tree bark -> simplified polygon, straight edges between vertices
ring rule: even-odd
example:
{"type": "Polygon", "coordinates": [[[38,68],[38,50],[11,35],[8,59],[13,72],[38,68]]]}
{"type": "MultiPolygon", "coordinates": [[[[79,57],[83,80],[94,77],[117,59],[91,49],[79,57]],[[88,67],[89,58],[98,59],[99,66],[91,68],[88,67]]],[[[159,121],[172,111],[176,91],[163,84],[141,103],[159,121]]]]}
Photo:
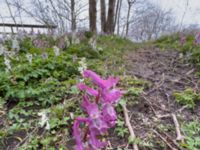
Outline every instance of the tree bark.
{"type": "Polygon", "coordinates": [[[130,15],[131,5],[129,3],[128,8],[127,18],[126,27],[126,37],[128,35],[129,27],[129,21],[130,15]]]}
{"type": "Polygon", "coordinates": [[[71,29],[73,33],[76,29],[76,22],[75,9],[75,0],[71,0],[71,29]]]}
{"type": "Polygon", "coordinates": [[[130,13],[131,9],[133,4],[137,1],[135,0],[127,0],[128,4],[128,11],[127,16],[126,29],[126,35],[127,37],[129,31],[129,27],[130,21],[129,23],[130,13]]]}
{"type": "Polygon", "coordinates": [[[122,0],[118,0],[120,1],[119,6],[118,14],[117,19],[117,35],[119,35],[120,29],[120,16],[121,12],[122,0]]]}
{"type": "Polygon", "coordinates": [[[106,26],[107,30],[107,33],[112,34],[114,33],[114,22],[115,8],[115,4],[116,0],[109,0],[109,7],[108,11],[107,24],[107,28],[106,26]]]}
{"type": "Polygon", "coordinates": [[[97,14],[96,5],[96,0],[89,0],[89,19],[90,27],[90,31],[95,32],[96,32],[96,12],[97,14]]]}
{"type": "Polygon", "coordinates": [[[100,0],[101,14],[101,31],[105,33],[106,33],[106,9],[105,0],[100,0]]]}
{"type": "Polygon", "coordinates": [[[115,32],[115,28],[116,26],[119,13],[118,13],[120,6],[121,1],[120,3],[120,1],[122,0],[117,0],[117,3],[115,12],[114,23],[114,28],[113,26],[115,32]]]}

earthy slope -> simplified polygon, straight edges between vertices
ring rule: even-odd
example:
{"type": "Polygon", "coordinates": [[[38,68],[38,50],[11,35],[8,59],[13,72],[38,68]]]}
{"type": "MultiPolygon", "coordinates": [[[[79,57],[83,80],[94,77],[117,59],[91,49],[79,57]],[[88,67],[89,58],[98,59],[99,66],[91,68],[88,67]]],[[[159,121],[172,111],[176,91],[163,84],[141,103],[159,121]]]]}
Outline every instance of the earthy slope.
{"type": "Polygon", "coordinates": [[[167,50],[163,51],[157,48],[149,48],[147,49],[140,49],[135,52],[130,52],[125,56],[126,61],[126,65],[127,75],[135,76],[141,79],[149,81],[151,83],[149,87],[145,89],[143,93],[140,95],[138,104],[130,105],[129,108],[131,117],[131,121],[135,132],[138,138],[140,138],[144,142],[151,143],[154,145],[149,144],[145,148],[145,143],[141,144],[141,149],[170,149],[174,148],[177,149],[181,149],[181,147],[177,145],[175,125],[173,120],[171,114],[175,114],[180,126],[181,126],[183,122],[187,122],[195,119],[200,120],[200,106],[198,103],[194,109],[190,109],[183,105],[178,104],[175,100],[173,93],[177,91],[183,91],[187,88],[191,88],[198,93],[200,85],[200,79],[195,75],[195,68],[185,60],[179,52],[171,50],[167,50]]]}

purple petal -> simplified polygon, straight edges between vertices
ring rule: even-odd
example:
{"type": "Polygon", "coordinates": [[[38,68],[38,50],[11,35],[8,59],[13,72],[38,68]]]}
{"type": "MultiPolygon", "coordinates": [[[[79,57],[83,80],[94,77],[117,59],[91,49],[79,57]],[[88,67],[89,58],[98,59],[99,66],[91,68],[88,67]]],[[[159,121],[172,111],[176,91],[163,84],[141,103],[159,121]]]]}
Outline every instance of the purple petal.
{"type": "Polygon", "coordinates": [[[117,119],[117,115],[115,110],[113,106],[110,104],[108,103],[104,105],[102,110],[103,112],[104,120],[111,126],[109,127],[113,127],[115,124],[117,119]]]}
{"type": "Polygon", "coordinates": [[[97,91],[82,83],[80,83],[76,86],[80,89],[79,90],[85,91],[84,90],[89,94],[93,96],[98,96],[98,91],[97,91]]]}
{"type": "Polygon", "coordinates": [[[90,137],[89,142],[92,147],[92,149],[95,149],[93,150],[98,149],[104,148],[107,144],[107,142],[101,142],[97,137],[99,134],[98,133],[93,131],[94,130],[90,130],[90,137]]]}
{"type": "Polygon", "coordinates": [[[104,90],[102,93],[102,101],[106,103],[114,103],[118,102],[121,96],[122,96],[122,92],[120,90],[114,89],[110,91],[104,90]]]}
{"type": "Polygon", "coordinates": [[[95,118],[91,120],[91,124],[90,129],[91,127],[92,131],[97,132],[100,134],[104,133],[109,127],[108,126],[103,117],[98,117],[100,118],[95,118]]]}
{"type": "Polygon", "coordinates": [[[97,104],[95,103],[91,103],[89,100],[88,96],[86,95],[84,95],[83,99],[82,106],[88,114],[91,119],[98,118],[100,115],[99,109],[97,104]]]}
{"type": "Polygon", "coordinates": [[[108,80],[104,80],[98,75],[94,72],[90,70],[85,70],[83,73],[84,77],[89,78],[91,78],[94,84],[95,84],[101,88],[104,89],[108,89],[114,86],[118,83],[119,79],[120,78],[115,78],[111,77],[110,76],[108,80]]]}
{"type": "Polygon", "coordinates": [[[89,119],[85,118],[76,118],[73,126],[73,135],[76,141],[76,150],[84,150],[84,145],[82,141],[81,134],[81,132],[79,128],[80,123],[85,122],[85,123],[89,123],[89,119]]]}

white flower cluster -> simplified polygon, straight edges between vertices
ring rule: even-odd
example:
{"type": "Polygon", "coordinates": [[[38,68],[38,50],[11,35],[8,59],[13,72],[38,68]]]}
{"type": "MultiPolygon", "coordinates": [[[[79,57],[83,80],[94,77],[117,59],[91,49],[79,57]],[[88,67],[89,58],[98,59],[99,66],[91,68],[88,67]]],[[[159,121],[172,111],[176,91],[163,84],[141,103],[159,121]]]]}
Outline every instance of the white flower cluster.
{"type": "Polygon", "coordinates": [[[27,56],[26,57],[30,64],[32,63],[33,55],[29,53],[25,55],[27,56]]]}
{"type": "Polygon", "coordinates": [[[3,55],[6,50],[6,49],[1,43],[0,45],[0,55],[3,55]]]}
{"type": "Polygon", "coordinates": [[[5,56],[4,59],[4,63],[6,67],[6,70],[7,72],[11,70],[11,62],[9,58],[5,56]]]}
{"type": "Polygon", "coordinates": [[[78,71],[82,74],[84,71],[85,70],[87,69],[86,58],[82,57],[84,58],[80,58],[82,59],[78,62],[80,66],[78,67],[78,71]]]}
{"type": "Polygon", "coordinates": [[[70,46],[70,41],[68,37],[66,36],[65,35],[64,39],[66,47],[70,46]]]}
{"type": "Polygon", "coordinates": [[[53,46],[53,49],[56,56],[59,56],[60,54],[60,50],[57,46],[53,46]]]}
{"type": "Polygon", "coordinates": [[[89,45],[95,50],[97,49],[97,46],[96,37],[92,37],[89,41],[89,45]]]}
{"type": "Polygon", "coordinates": [[[16,51],[14,52],[19,52],[20,48],[18,40],[15,38],[12,40],[12,50],[16,51]]]}
{"type": "Polygon", "coordinates": [[[40,119],[39,124],[41,127],[45,127],[46,130],[50,130],[49,117],[48,119],[47,112],[44,110],[40,112],[39,111],[38,116],[40,116],[40,119]]]}

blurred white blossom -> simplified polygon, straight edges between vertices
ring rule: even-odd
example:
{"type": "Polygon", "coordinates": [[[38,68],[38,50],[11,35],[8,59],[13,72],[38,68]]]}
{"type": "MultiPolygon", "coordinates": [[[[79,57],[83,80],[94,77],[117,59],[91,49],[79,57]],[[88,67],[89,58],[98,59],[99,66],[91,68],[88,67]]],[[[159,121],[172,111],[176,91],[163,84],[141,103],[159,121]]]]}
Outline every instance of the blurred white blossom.
{"type": "Polygon", "coordinates": [[[60,50],[57,46],[53,46],[53,49],[56,56],[59,56],[60,54],[60,50]]]}
{"type": "Polygon", "coordinates": [[[70,41],[68,37],[66,36],[65,35],[64,39],[66,47],[70,46],[70,41]]]}
{"type": "Polygon", "coordinates": [[[26,53],[26,57],[30,64],[31,62],[32,64],[33,55],[28,53],[27,55],[26,53]]]}
{"type": "Polygon", "coordinates": [[[48,119],[47,112],[44,110],[40,112],[39,111],[38,116],[40,116],[40,119],[39,124],[41,127],[45,127],[46,130],[50,130],[49,117],[48,119]]]}
{"type": "Polygon", "coordinates": [[[9,58],[5,57],[4,58],[4,63],[6,67],[6,71],[12,70],[11,69],[11,62],[9,58]]]}
{"type": "Polygon", "coordinates": [[[84,71],[85,70],[87,69],[86,58],[82,57],[84,58],[80,58],[82,59],[78,62],[79,64],[78,71],[82,74],[84,71]]]}
{"type": "Polygon", "coordinates": [[[20,48],[18,40],[15,38],[12,40],[12,50],[16,51],[14,52],[19,52],[20,48]]]}
{"type": "Polygon", "coordinates": [[[96,37],[92,37],[89,41],[89,45],[95,50],[97,49],[97,46],[96,37]]]}
{"type": "Polygon", "coordinates": [[[5,53],[6,49],[1,43],[0,45],[0,55],[3,55],[5,53]]]}

